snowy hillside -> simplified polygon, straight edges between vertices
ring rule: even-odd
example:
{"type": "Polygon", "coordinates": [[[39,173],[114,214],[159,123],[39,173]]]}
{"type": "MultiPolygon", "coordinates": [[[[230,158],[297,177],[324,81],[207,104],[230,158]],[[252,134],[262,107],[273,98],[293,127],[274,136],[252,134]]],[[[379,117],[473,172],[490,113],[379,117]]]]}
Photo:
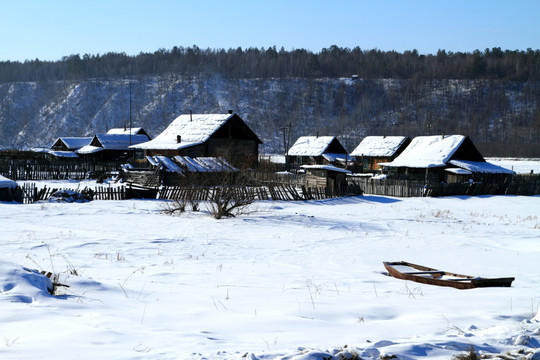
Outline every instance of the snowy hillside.
{"type": "Polygon", "coordinates": [[[174,216],[162,214],[162,201],[95,201],[87,203],[40,203],[25,205],[0,203],[2,237],[0,269],[0,359],[10,359],[80,359],[237,359],[342,360],[356,354],[362,359],[447,359],[472,347],[483,354],[505,354],[507,359],[537,359],[540,354],[540,321],[532,319],[539,311],[540,197],[500,196],[396,199],[387,197],[368,196],[308,202],[258,202],[249,214],[217,221],[203,211],[174,216]],[[382,262],[404,260],[450,271],[484,277],[516,277],[512,287],[459,290],[409,282],[386,276],[382,262]],[[48,282],[23,268],[51,271],[60,276],[59,281],[71,287],[59,289],[61,295],[55,298],[47,293],[48,282]]]}
{"type": "Polygon", "coordinates": [[[179,115],[189,113],[226,113],[229,109],[239,114],[264,142],[260,153],[284,153],[283,127],[292,123],[290,145],[300,136],[315,134],[337,136],[348,151],[352,151],[364,136],[371,135],[388,135],[412,136],[456,133],[470,136],[483,154],[495,156],[539,157],[538,150],[533,144],[540,142],[540,133],[534,122],[538,99],[531,88],[532,84],[457,80],[426,81],[332,78],[317,79],[295,78],[251,79],[225,79],[216,75],[197,78],[185,78],[172,74],[126,79],[101,79],[78,81],[53,81],[33,83],[0,83],[0,148],[22,148],[49,147],[55,139],[61,136],[89,136],[129,124],[131,106],[131,121],[133,126],[141,126],[152,136],[156,136],[179,115]],[[504,147],[496,144],[507,143],[504,147]]]}

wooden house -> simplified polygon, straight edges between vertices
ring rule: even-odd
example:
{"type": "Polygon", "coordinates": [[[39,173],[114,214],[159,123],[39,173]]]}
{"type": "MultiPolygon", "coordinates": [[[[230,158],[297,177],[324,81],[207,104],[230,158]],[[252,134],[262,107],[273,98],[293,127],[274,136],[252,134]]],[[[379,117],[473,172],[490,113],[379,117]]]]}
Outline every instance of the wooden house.
{"type": "Polygon", "coordinates": [[[133,135],[128,133],[126,134],[98,134],[93,137],[88,145],[82,147],[75,151],[78,155],[96,162],[119,161],[125,161],[133,157],[134,150],[129,146],[149,141],[150,139],[148,135],[133,135]]]}
{"type": "Polygon", "coordinates": [[[349,156],[347,152],[336,137],[332,136],[303,136],[298,139],[288,151],[286,155],[286,162],[297,169],[303,165],[334,165],[344,167],[346,167],[346,161],[349,160],[349,156]]]}
{"type": "Polygon", "coordinates": [[[356,162],[360,165],[362,172],[374,172],[380,170],[380,163],[385,163],[393,161],[396,157],[400,155],[403,151],[411,142],[410,138],[403,136],[369,136],[364,138],[356,148],[352,151],[350,155],[356,158],[356,162]]]}
{"type": "Polygon", "coordinates": [[[58,158],[78,158],[76,151],[85,146],[90,144],[92,137],[59,137],[53,144],[49,149],[48,153],[58,158]]]}
{"type": "Polygon", "coordinates": [[[441,182],[470,181],[484,181],[490,178],[503,177],[511,175],[513,171],[486,162],[469,137],[460,135],[421,136],[414,138],[403,152],[391,162],[381,164],[388,173],[397,175],[441,182]]]}
{"type": "Polygon", "coordinates": [[[148,156],[167,156],[171,157],[178,156],[201,157],[223,157],[239,168],[251,167],[256,165],[258,161],[258,146],[263,143],[257,136],[238,115],[229,110],[229,114],[183,114],[178,117],[160,134],[150,141],[131,146],[137,153],[135,158],[139,159],[148,156]]]}

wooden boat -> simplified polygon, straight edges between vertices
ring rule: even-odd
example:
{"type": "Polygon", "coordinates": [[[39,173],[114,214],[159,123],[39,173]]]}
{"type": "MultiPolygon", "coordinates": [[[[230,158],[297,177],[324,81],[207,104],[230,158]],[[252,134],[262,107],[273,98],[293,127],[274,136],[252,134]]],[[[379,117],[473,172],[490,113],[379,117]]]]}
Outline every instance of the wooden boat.
{"type": "Polygon", "coordinates": [[[382,262],[390,275],[396,278],[406,280],[432,285],[453,287],[459,289],[468,289],[484,287],[510,287],[515,277],[495,278],[484,278],[458,274],[435,269],[420,265],[414,264],[407,262],[402,261],[398,262],[382,262]]]}
{"type": "Polygon", "coordinates": [[[142,186],[134,184],[129,184],[126,188],[126,199],[156,199],[158,192],[158,188],[142,186]]]}

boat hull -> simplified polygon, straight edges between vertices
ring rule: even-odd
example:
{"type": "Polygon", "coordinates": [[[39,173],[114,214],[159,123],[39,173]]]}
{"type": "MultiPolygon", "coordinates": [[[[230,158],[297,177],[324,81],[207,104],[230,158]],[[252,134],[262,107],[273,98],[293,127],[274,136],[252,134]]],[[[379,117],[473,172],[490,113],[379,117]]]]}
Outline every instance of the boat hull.
{"type": "Polygon", "coordinates": [[[431,285],[451,287],[459,289],[468,289],[486,287],[510,287],[514,279],[513,277],[499,278],[481,278],[444,271],[431,268],[424,266],[401,261],[402,262],[382,262],[390,275],[396,278],[431,285]],[[398,268],[400,268],[411,268],[413,271],[404,271],[398,268]]]}

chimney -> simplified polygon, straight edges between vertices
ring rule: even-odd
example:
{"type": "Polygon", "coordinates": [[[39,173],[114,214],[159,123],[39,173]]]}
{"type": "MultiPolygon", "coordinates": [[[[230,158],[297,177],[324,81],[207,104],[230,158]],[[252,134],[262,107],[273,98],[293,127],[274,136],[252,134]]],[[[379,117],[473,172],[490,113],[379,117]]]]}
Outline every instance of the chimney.
{"type": "Polygon", "coordinates": [[[127,131],[127,128],[125,124],[124,127],[124,131],[127,131]]]}
{"type": "Polygon", "coordinates": [[[317,130],[316,134],[316,138],[320,137],[319,136],[319,132],[317,130]]]}
{"type": "Polygon", "coordinates": [[[192,110],[190,110],[190,123],[192,120],[192,110]]]}
{"type": "Polygon", "coordinates": [[[181,135],[177,135],[177,143],[181,143],[181,135]]]}
{"type": "Polygon", "coordinates": [[[228,110],[228,114],[233,114],[233,110],[228,110]]]}

